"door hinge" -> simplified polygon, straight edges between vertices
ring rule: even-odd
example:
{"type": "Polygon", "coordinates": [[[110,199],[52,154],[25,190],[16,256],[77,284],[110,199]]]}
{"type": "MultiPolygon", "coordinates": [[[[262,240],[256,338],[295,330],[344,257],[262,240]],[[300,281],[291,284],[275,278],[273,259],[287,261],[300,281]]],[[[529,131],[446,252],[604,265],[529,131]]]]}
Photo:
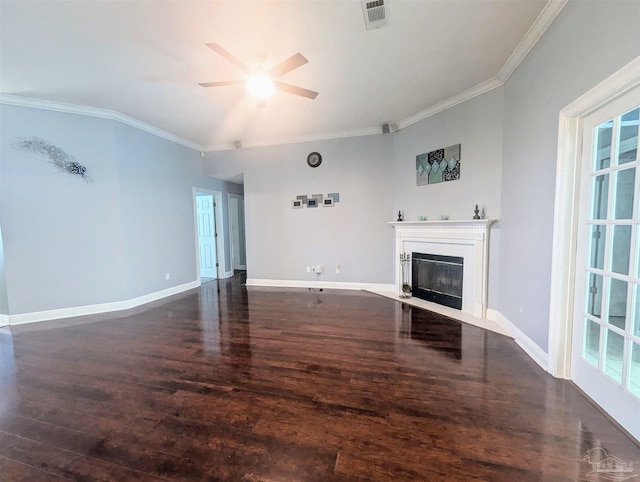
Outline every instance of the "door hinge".
{"type": "Polygon", "coordinates": [[[217,207],[217,203],[215,201],[213,204],[213,207],[217,207]]]}
{"type": "Polygon", "coordinates": [[[216,263],[215,267],[216,266],[217,269],[219,267],[219,263],[216,263]]]}
{"type": "Polygon", "coordinates": [[[216,239],[218,235],[217,231],[215,234],[214,232],[214,236],[216,239]]]}

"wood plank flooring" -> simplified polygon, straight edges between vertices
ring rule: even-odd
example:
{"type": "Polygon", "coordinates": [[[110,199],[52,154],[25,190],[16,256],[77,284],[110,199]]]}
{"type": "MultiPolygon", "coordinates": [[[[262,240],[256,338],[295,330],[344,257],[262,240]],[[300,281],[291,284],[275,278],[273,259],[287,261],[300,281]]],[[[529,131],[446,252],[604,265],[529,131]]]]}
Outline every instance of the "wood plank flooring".
{"type": "Polygon", "coordinates": [[[554,481],[601,480],[584,458],[588,450],[599,447],[634,466],[640,475],[640,448],[610,422],[569,383],[547,375],[509,338],[375,295],[359,292],[246,289],[237,278],[204,284],[202,288],[122,314],[38,323],[0,330],[0,481],[93,481],[164,480],[311,481],[420,480],[554,481]]]}

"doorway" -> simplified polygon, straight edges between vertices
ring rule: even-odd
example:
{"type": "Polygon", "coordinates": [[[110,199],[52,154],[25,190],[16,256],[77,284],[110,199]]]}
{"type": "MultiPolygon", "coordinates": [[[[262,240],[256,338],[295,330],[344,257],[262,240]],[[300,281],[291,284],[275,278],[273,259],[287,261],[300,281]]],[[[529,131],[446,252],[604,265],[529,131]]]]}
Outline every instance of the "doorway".
{"type": "Polygon", "coordinates": [[[229,193],[228,198],[229,224],[231,251],[230,249],[231,261],[232,270],[246,270],[246,246],[245,233],[244,210],[244,198],[240,195],[229,193]]]}
{"type": "Polygon", "coordinates": [[[583,119],[582,165],[577,238],[571,377],[578,386],[636,437],[640,438],[640,307],[640,211],[638,204],[640,189],[640,162],[638,158],[638,134],[640,111],[640,87],[600,108],[583,119]]]}
{"type": "MultiPolygon", "coordinates": [[[[638,170],[637,159],[632,163],[621,161],[614,152],[604,157],[601,149],[618,142],[613,136],[613,121],[611,125],[612,140],[604,142],[608,122],[618,117],[616,129],[628,123],[629,118],[621,119],[640,104],[640,57],[637,57],[562,109],[559,113],[559,119],[550,300],[548,369],[554,376],[570,379],[636,439],[640,439],[640,420],[636,415],[640,407],[640,399],[630,391],[632,373],[640,367],[633,357],[640,333],[635,332],[639,311],[637,290],[640,235],[638,204],[640,172],[633,174],[633,211],[630,219],[619,218],[615,211],[616,202],[621,208],[627,200],[622,192],[631,185],[628,169],[638,170]],[[621,258],[611,252],[628,242],[624,237],[629,229],[634,236],[629,241],[629,251],[621,258]],[[614,369],[612,356],[622,346],[619,369],[614,369]],[[628,254],[628,275],[618,273],[628,254]],[[610,157],[608,167],[602,163],[606,157],[610,157]],[[607,349],[611,360],[607,368],[607,349]],[[593,211],[600,200],[599,211],[593,211]],[[624,307],[624,328],[621,319],[624,307]],[[613,333],[610,339],[607,330],[613,333]]],[[[614,147],[619,152],[627,151],[625,145],[614,147]]],[[[616,132],[617,139],[624,139],[616,132]]]]}
{"type": "Polygon", "coordinates": [[[221,192],[193,188],[193,194],[195,225],[196,261],[198,277],[202,283],[210,279],[219,279],[224,271],[222,239],[221,192]]]}

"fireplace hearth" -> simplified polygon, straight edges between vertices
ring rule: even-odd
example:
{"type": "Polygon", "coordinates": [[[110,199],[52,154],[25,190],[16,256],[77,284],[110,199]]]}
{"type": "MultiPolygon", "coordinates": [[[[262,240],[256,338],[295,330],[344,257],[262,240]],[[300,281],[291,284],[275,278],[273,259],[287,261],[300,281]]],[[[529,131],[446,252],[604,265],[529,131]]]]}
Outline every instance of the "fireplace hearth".
{"type": "Polygon", "coordinates": [[[412,252],[412,296],[453,308],[462,310],[463,276],[463,257],[449,256],[412,252]]]}

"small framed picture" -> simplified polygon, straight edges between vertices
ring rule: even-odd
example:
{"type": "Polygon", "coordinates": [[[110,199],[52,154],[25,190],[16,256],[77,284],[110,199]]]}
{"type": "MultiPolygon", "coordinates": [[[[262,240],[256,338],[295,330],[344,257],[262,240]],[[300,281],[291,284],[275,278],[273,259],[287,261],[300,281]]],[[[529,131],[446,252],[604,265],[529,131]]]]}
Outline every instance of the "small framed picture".
{"type": "Polygon", "coordinates": [[[292,201],[292,208],[297,209],[301,209],[303,206],[303,202],[301,199],[297,199],[292,201]]]}
{"type": "Polygon", "coordinates": [[[326,198],[322,200],[322,206],[325,207],[333,207],[334,203],[334,199],[332,198],[326,198]]]}
{"type": "Polygon", "coordinates": [[[307,201],[307,207],[310,208],[317,208],[318,206],[318,199],[316,198],[309,198],[307,201]]]}

